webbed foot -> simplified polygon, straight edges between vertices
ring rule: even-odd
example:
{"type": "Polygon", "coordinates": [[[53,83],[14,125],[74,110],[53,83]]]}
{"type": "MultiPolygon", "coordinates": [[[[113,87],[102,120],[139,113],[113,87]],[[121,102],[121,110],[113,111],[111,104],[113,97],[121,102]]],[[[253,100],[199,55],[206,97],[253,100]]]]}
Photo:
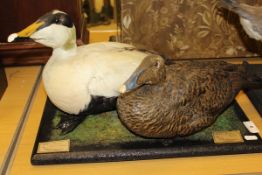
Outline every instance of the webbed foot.
{"type": "Polygon", "coordinates": [[[61,118],[59,122],[56,126],[55,128],[57,129],[61,129],[61,135],[63,135],[67,134],[75,129],[86,117],[84,116],[74,116],[66,114],[62,114],[61,117],[61,118]]]}

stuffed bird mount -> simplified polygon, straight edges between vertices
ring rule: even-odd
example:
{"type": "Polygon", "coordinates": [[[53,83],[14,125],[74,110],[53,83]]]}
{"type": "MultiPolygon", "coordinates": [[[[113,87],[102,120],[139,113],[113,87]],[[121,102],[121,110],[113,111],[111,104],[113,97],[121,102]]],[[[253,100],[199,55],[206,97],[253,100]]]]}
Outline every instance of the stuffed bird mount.
{"type": "Polygon", "coordinates": [[[214,155],[258,152],[262,152],[261,139],[258,134],[253,135],[258,139],[252,141],[253,145],[243,139],[242,135],[250,134],[242,122],[248,119],[239,106],[233,99],[239,90],[249,85],[260,85],[259,78],[255,79],[250,78],[245,72],[244,66],[236,66],[224,62],[210,63],[189,62],[179,63],[166,63],[161,56],[136,48],[132,45],[114,42],[106,42],[77,46],[75,28],[72,20],[67,13],[57,10],[53,10],[38,19],[24,30],[10,35],[7,40],[11,42],[19,38],[30,38],[37,42],[53,49],[52,54],[44,68],[42,76],[45,90],[48,98],[31,159],[32,165],[85,162],[97,162],[131,160],[173,157],[214,155]],[[39,153],[39,145],[49,142],[66,140],[68,145],[68,151],[44,152],[45,154],[39,153]],[[215,144],[213,136],[215,132],[221,138],[227,138],[231,133],[223,133],[223,131],[237,131],[237,137],[232,138],[234,142],[222,140],[223,144],[215,144]],[[200,103],[212,100],[215,107],[204,106],[200,103]],[[201,108],[201,115],[193,115],[195,106],[201,108]],[[195,122],[198,117],[205,117],[206,113],[208,118],[203,118],[203,124],[195,122]],[[228,92],[225,96],[218,94],[222,92],[211,83],[219,85],[221,91],[228,92]],[[135,111],[140,121],[133,118],[129,111],[135,111]],[[174,107],[185,108],[179,112],[173,112],[174,107]],[[153,118],[148,117],[148,111],[158,115],[153,118]],[[187,110],[189,119],[185,119],[182,112],[187,110]],[[168,93],[155,95],[162,89],[168,93]],[[210,76],[206,78],[200,77],[206,73],[210,76]],[[189,130],[188,127],[196,127],[196,129],[189,130]],[[201,96],[199,101],[192,100],[201,96]],[[171,103],[176,99],[179,103],[171,103]],[[134,105],[133,100],[139,103],[134,105]],[[177,119],[172,120],[176,114],[177,119]],[[148,78],[147,74],[154,77],[148,78]],[[176,127],[180,129],[171,130],[176,127]],[[152,105],[142,105],[147,103],[152,105]],[[166,110],[171,109],[170,113],[166,110]],[[189,122],[190,126],[185,125],[189,122]],[[120,95],[120,101],[117,100],[120,95]]]}

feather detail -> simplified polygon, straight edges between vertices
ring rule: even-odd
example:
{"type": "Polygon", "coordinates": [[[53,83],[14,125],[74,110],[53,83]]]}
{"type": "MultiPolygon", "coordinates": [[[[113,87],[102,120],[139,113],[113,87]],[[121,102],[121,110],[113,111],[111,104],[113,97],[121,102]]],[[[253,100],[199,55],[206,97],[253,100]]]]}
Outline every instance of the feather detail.
{"type": "Polygon", "coordinates": [[[255,84],[262,87],[262,79],[251,79],[246,70],[247,65],[235,65],[220,61],[204,62],[206,61],[183,61],[165,66],[166,72],[166,78],[161,80],[158,84],[150,85],[146,85],[124,94],[119,97],[117,103],[117,107],[119,116],[124,125],[136,134],[146,137],[159,138],[170,138],[178,136],[184,136],[193,134],[213,124],[218,116],[231,104],[238,92],[243,88],[255,84]]]}

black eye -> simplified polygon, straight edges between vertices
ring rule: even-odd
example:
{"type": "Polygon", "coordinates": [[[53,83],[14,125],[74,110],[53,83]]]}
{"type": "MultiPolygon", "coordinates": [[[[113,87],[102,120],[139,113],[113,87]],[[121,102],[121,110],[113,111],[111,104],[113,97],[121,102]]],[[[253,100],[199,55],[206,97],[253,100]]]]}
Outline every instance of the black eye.
{"type": "Polygon", "coordinates": [[[56,18],[55,21],[56,24],[59,24],[60,23],[60,19],[58,18],[56,18]]]}
{"type": "Polygon", "coordinates": [[[160,64],[161,65],[159,61],[158,61],[153,65],[157,68],[160,68],[160,64]]]}
{"type": "Polygon", "coordinates": [[[68,15],[63,13],[58,13],[54,15],[53,16],[51,23],[51,24],[64,25],[62,26],[72,27],[73,25],[72,21],[68,15]]]}

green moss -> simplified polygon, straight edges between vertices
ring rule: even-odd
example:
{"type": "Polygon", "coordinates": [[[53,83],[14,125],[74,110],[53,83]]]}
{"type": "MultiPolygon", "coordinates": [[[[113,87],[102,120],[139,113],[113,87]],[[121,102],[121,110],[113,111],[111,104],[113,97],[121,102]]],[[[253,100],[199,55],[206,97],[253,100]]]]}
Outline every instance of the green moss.
{"type": "MultiPolygon", "coordinates": [[[[58,130],[53,130],[51,136],[51,140],[69,139],[73,140],[75,145],[90,144],[104,144],[102,145],[121,142],[127,142],[141,140],[142,138],[136,136],[128,131],[122,124],[118,118],[116,111],[112,112],[103,113],[99,115],[94,115],[90,116],[82,123],[72,132],[66,135],[60,135],[60,131],[58,130]]],[[[59,122],[60,118],[60,114],[58,113],[57,113],[53,120],[53,124],[55,125],[59,122]]]]}
{"type": "MultiPolygon", "coordinates": [[[[106,145],[115,143],[138,142],[136,141],[147,140],[137,136],[132,133],[124,127],[118,118],[117,114],[114,110],[113,112],[102,113],[102,114],[90,116],[83,122],[72,132],[68,134],[64,135],[60,135],[60,130],[54,129],[51,133],[50,139],[53,140],[70,139],[76,145],[95,145],[97,144],[102,145],[106,145]]],[[[232,106],[222,114],[213,125],[207,128],[202,131],[183,139],[192,140],[208,141],[212,141],[212,131],[233,130],[240,130],[242,134],[245,132],[245,128],[237,116],[234,106],[232,106]]],[[[57,112],[57,113],[53,119],[53,127],[59,122],[61,113],[57,112]]]]}
{"type": "Polygon", "coordinates": [[[199,140],[208,141],[212,140],[212,133],[215,131],[225,131],[240,130],[241,133],[245,133],[246,131],[245,127],[244,126],[237,116],[234,106],[231,106],[223,113],[219,116],[214,124],[200,132],[197,133],[189,137],[190,139],[195,140],[199,140]]]}

